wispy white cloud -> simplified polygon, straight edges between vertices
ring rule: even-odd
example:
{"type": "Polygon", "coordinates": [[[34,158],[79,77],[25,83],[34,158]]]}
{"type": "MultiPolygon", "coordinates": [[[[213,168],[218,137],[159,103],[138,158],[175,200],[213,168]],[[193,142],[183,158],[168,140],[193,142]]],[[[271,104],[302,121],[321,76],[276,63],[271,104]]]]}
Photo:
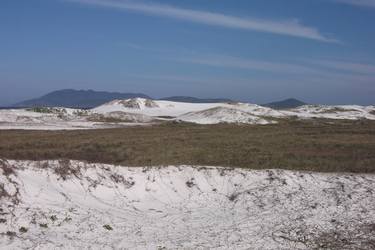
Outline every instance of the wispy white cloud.
{"type": "Polygon", "coordinates": [[[132,49],[139,50],[149,50],[149,49],[141,45],[134,43],[124,42],[126,43],[119,43],[119,45],[123,45],[132,49]]]}
{"type": "Polygon", "coordinates": [[[319,72],[318,70],[308,67],[302,66],[297,64],[272,62],[256,60],[252,60],[235,57],[227,56],[204,56],[206,57],[185,58],[181,59],[177,59],[177,61],[196,64],[218,67],[231,68],[260,71],[271,72],[276,73],[299,74],[315,74],[319,72]]]}
{"type": "Polygon", "coordinates": [[[185,53],[194,53],[194,50],[185,48],[183,47],[173,48],[175,47],[171,47],[165,48],[167,47],[160,48],[149,46],[142,44],[130,42],[120,42],[116,44],[120,46],[124,46],[133,50],[143,51],[148,52],[163,54],[171,54],[180,53],[178,54],[185,53]]]}
{"type": "Polygon", "coordinates": [[[233,69],[240,69],[252,71],[257,71],[276,74],[280,76],[280,79],[289,78],[299,78],[305,83],[314,79],[316,79],[321,82],[328,82],[332,84],[333,82],[342,83],[350,83],[373,84],[375,80],[375,65],[367,64],[361,64],[353,62],[341,61],[317,60],[300,60],[295,63],[285,62],[276,62],[253,60],[245,59],[236,57],[222,56],[203,56],[197,57],[177,59],[176,60],[183,63],[190,63],[194,64],[233,69]]]}
{"type": "Polygon", "coordinates": [[[375,0],[335,0],[333,1],[338,2],[346,4],[358,6],[369,7],[375,8],[375,0]]]}
{"type": "Polygon", "coordinates": [[[185,83],[202,84],[217,82],[218,79],[214,78],[214,80],[210,78],[209,79],[202,77],[193,77],[185,75],[176,75],[172,73],[169,72],[168,74],[160,74],[158,75],[146,73],[144,74],[126,74],[127,77],[142,79],[150,80],[154,82],[155,80],[158,81],[163,81],[164,83],[168,83],[172,82],[173,83],[180,82],[185,83]]]}
{"type": "Polygon", "coordinates": [[[332,60],[311,60],[307,62],[309,62],[315,64],[319,66],[325,67],[333,69],[350,73],[355,73],[369,75],[375,75],[375,65],[373,64],[369,64],[353,62],[344,61],[332,60]]]}
{"type": "MultiPolygon", "coordinates": [[[[132,48],[144,50],[151,52],[163,52],[164,56],[166,51],[171,52],[170,55],[162,59],[170,61],[214,67],[218,67],[230,69],[239,69],[272,73],[293,75],[301,77],[306,76],[311,76],[338,79],[344,79],[351,80],[354,82],[375,82],[375,64],[358,62],[339,59],[296,59],[292,61],[269,61],[252,59],[216,54],[206,54],[196,51],[188,51],[180,48],[173,50],[160,49],[125,43],[127,45],[132,48]]],[[[178,81],[182,79],[174,79],[178,81]]]]}
{"type": "Polygon", "coordinates": [[[263,32],[311,39],[326,42],[339,42],[336,40],[328,37],[320,33],[318,29],[301,24],[297,19],[280,21],[252,18],[246,18],[205,11],[180,8],[168,5],[157,4],[155,3],[138,2],[126,0],[66,0],[64,1],[74,2],[96,6],[143,13],[157,16],[161,16],[188,21],[198,23],[235,29],[239,29],[263,32]]]}

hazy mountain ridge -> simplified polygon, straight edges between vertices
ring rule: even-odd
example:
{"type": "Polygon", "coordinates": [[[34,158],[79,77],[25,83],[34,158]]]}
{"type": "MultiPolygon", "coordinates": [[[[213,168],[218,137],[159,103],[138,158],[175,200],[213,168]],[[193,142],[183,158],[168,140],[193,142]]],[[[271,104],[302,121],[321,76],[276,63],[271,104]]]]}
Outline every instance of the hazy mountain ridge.
{"type": "Polygon", "coordinates": [[[375,106],[345,105],[306,105],[296,108],[283,110],[260,106],[256,104],[236,102],[204,103],[197,103],[177,102],[161,100],[155,100],[143,98],[132,98],[130,99],[120,99],[113,100],[92,109],[77,109],[58,107],[39,107],[12,109],[0,109],[0,129],[43,129],[50,130],[110,128],[134,125],[147,125],[155,124],[167,121],[180,122],[186,122],[200,124],[216,124],[223,123],[263,125],[277,123],[281,119],[312,119],[316,118],[338,120],[375,120],[375,106]]]}
{"type": "MultiPolygon", "coordinates": [[[[36,98],[19,102],[13,105],[15,107],[59,107],[82,108],[93,108],[114,100],[121,100],[135,98],[155,99],[143,93],[130,93],[108,92],[104,91],[84,90],[64,89],[51,92],[38,98],[36,98]]],[[[231,102],[231,99],[221,98],[199,98],[187,96],[172,96],[170,97],[161,98],[158,100],[167,100],[177,102],[202,103],[210,103],[227,102],[231,102]]]]}
{"type": "Polygon", "coordinates": [[[284,100],[269,103],[263,104],[262,105],[262,106],[269,107],[275,109],[286,109],[297,108],[301,106],[308,104],[304,102],[294,98],[289,98],[284,100]]]}
{"type": "Polygon", "coordinates": [[[129,93],[107,92],[103,91],[83,90],[65,89],[51,92],[41,97],[17,103],[13,106],[28,107],[33,107],[37,106],[48,107],[63,107],[86,108],[90,108],[98,106],[115,99],[125,99],[141,97],[144,98],[151,98],[145,94],[139,93],[129,93]]]}
{"type": "MultiPolygon", "coordinates": [[[[60,90],[54,91],[40,97],[19,102],[12,105],[7,105],[0,108],[3,109],[37,107],[57,107],[80,108],[86,109],[90,108],[94,108],[115,100],[123,100],[137,98],[156,100],[190,103],[235,103],[237,100],[226,98],[201,98],[189,96],[171,96],[160,98],[154,98],[146,94],[140,93],[127,93],[113,92],[89,90],[64,89],[60,90]]],[[[260,104],[260,106],[267,107],[278,110],[279,109],[293,109],[309,104],[295,98],[289,98],[284,100],[260,104]]]]}
{"type": "Polygon", "coordinates": [[[199,98],[187,96],[170,96],[172,97],[168,97],[159,99],[160,100],[172,101],[176,102],[180,102],[197,103],[213,103],[228,102],[232,102],[232,100],[227,98],[199,98]]]}

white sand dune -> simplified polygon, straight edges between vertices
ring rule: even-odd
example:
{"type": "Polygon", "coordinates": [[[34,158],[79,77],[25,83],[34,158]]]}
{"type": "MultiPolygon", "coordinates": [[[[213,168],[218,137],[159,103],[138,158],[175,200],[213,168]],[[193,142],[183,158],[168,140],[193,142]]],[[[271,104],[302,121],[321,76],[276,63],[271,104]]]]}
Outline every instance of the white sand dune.
{"type": "Polygon", "coordinates": [[[266,125],[276,123],[275,119],[280,119],[294,117],[301,119],[321,118],[328,119],[342,119],[355,120],[364,119],[375,120],[375,106],[369,106],[345,105],[338,106],[316,105],[306,105],[295,109],[285,110],[276,110],[254,104],[244,103],[189,103],[154,100],[138,98],[123,100],[115,100],[90,110],[86,110],[62,108],[53,108],[47,109],[47,112],[36,112],[32,110],[24,109],[0,110],[0,129],[35,129],[40,130],[89,129],[106,128],[139,125],[152,124],[159,121],[170,120],[183,121],[200,124],[237,123],[266,125]]]}
{"type": "Polygon", "coordinates": [[[375,175],[318,173],[276,170],[251,170],[214,167],[201,167],[181,166],[132,168],[100,164],[90,164],[74,161],[69,162],[49,161],[42,162],[20,161],[3,161],[0,170],[0,247],[5,249],[186,249],[373,249],[375,238],[375,175]]]}

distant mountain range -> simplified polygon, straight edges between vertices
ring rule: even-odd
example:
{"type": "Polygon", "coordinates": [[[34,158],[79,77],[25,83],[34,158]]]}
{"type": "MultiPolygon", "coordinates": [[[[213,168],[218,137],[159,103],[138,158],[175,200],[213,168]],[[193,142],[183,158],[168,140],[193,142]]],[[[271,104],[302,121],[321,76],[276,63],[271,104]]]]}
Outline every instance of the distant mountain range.
{"type": "Polygon", "coordinates": [[[228,102],[232,102],[232,100],[223,98],[215,98],[205,99],[192,97],[186,96],[171,96],[173,97],[162,98],[158,100],[164,100],[178,102],[198,103],[219,103],[228,102]]]}
{"type": "MultiPolygon", "coordinates": [[[[17,103],[12,106],[17,107],[58,107],[85,108],[91,108],[96,107],[113,100],[118,99],[142,98],[153,99],[153,98],[147,95],[140,93],[124,93],[110,92],[87,90],[83,90],[65,89],[52,92],[38,98],[32,99],[17,103]]],[[[159,99],[162,100],[166,100],[178,102],[203,103],[228,102],[232,101],[229,99],[225,99],[221,98],[215,99],[202,99],[193,97],[183,96],[175,96],[159,99]]]]}
{"type": "Polygon", "coordinates": [[[275,109],[285,109],[296,108],[300,106],[306,105],[307,104],[299,100],[292,98],[290,98],[285,100],[274,102],[273,102],[261,105],[263,106],[275,109]]]}
{"type": "Polygon", "coordinates": [[[37,106],[44,107],[55,107],[62,106],[60,107],[83,108],[92,108],[98,106],[115,99],[125,99],[141,97],[142,98],[151,98],[145,94],[139,93],[122,93],[110,92],[87,90],[83,90],[63,89],[65,90],[60,90],[49,93],[41,97],[17,103],[13,106],[20,107],[33,107],[37,106]]]}
{"type": "MultiPolygon", "coordinates": [[[[28,100],[14,104],[13,107],[59,107],[82,108],[93,108],[116,99],[144,98],[149,99],[155,99],[145,94],[139,93],[125,93],[111,92],[88,90],[83,90],[65,89],[63,90],[54,91],[38,98],[28,100]]],[[[162,98],[158,100],[165,100],[177,102],[200,103],[215,103],[232,102],[232,99],[222,98],[199,98],[187,96],[174,96],[170,97],[162,98]]],[[[296,99],[291,98],[284,100],[261,105],[275,109],[283,109],[294,108],[307,104],[296,99]]]]}

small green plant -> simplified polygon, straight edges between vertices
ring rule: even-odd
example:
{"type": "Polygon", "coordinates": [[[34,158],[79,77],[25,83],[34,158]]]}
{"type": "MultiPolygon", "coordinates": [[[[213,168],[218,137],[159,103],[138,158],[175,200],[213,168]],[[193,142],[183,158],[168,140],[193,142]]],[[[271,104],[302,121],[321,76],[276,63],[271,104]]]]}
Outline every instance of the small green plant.
{"type": "Polygon", "coordinates": [[[132,122],[132,120],[124,118],[120,118],[114,117],[106,116],[99,114],[95,114],[88,117],[88,121],[95,122],[115,123],[128,122],[132,122]]]}
{"type": "Polygon", "coordinates": [[[186,184],[187,187],[191,188],[195,185],[193,177],[192,179],[187,181],[186,184]]]}
{"type": "Polygon", "coordinates": [[[27,111],[30,111],[40,113],[53,113],[52,109],[44,107],[35,107],[27,109],[27,111]]]}
{"type": "Polygon", "coordinates": [[[56,221],[57,220],[57,216],[56,215],[52,215],[51,217],[50,215],[50,219],[53,221],[56,221]]]}
{"type": "Polygon", "coordinates": [[[320,112],[317,113],[333,113],[348,112],[354,112],[359,110],[351,109],[347,109],[336,107],[332,108],[329,109],[325,110],[324,110],[320,112]]]}
{"type": "Polygon", "coordinates": [[[64,117],[67,113],[66,109],[62,108],[58,108],[42,107],[32,107],[34,108],[29,108],[25,110],[38,113],[53,114],[57,114],[59,118],[64,118],[64,117]]]}
{"type": "Polygon", "coordinates": [[[29,230],[25,227],[20,227],[19,230],[19,232],[24,233],[25,233],[29,230]]]}
{"type": "Polygon", "coordinates": [[[89,112],[86,110],[76,110],[72,113],[75,115],[80,116],[87,116],[89,112]]]}
{"type": "Polygon", "coordinates": [[[104,227],[102,228],[106,228],[105,229],[110,231],[114,229],[109,225],[107,224],[102,226],[104,227]]]}
{"type": "Polygon", "coordinates": [[[0,218],[0,223],[6,223],[6,219],[2,218],[0,218]]]}
{"type": "Polygon", "coordinates": [[[238,193],[234,193],[232,194],[227,198],[231,201],[234,202],[237,198],[239,195],[238,193]]]}
{"type": "Polygon", "coordinates": [[[48,225],[45,223],[40,223],[39,226],[43,228],[48,228],[48,225]]]}
{"type": "Polygon", "coordinates": [[[66,217],[64,220],[64,222],[68,222],[72,220],[72,218],[70,217],[66,217]]]}
{"type": "Polygon", "coordinates": [[[16,236],[16,233],[12,231],[7,231],[6,234],[7,236],[12,237],[16,236]]]}

